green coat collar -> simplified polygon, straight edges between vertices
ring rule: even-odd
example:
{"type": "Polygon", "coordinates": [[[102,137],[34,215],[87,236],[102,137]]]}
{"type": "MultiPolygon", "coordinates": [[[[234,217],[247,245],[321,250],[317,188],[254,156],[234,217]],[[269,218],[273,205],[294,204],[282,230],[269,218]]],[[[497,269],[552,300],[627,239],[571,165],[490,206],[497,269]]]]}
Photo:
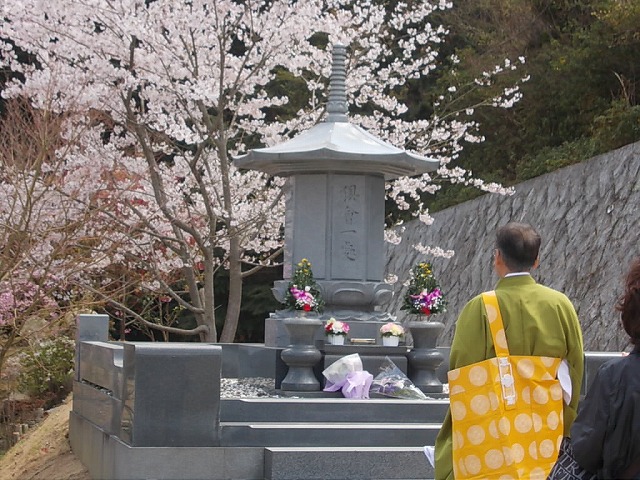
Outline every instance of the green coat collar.
{"type": "Polygon", "coordinates": [[[531,275],[519,275],[517,276],[500,278],[496,285],[496,289],[498,288],[513,287],[535,285],[536,282],[531,275]]]}

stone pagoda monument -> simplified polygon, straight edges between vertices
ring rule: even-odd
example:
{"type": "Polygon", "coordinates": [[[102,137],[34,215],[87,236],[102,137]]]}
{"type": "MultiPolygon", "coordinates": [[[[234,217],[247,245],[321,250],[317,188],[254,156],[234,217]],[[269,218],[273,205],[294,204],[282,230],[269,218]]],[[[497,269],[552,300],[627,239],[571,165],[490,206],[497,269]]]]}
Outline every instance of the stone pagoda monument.
{"type": "MultiPolygon", "coordinates": [[[[336,45],[333,49],[333,59],[326,119],[289,141],[272,147],[255,149],[233,161],[238,168],[259,170],[271,175],[287,177],[284,262],[284,280],[275,282],[273,290],[275,298],[282,302],[296,265],[303,257],[311,261],[313,273],[325,301],[325,309],[320,319],[336,318],[350,323],[352,338],[376,338],[380,324],[395,319],[389,313],[379,310],[378,306],[390,300],[392,288],[384,282],[384,250],[385,181],[402,176],[412,176],[436,170],[439,165],[437,161],[412,154],[391,145],[349,122],[346,89],[346,46],[336,45]]],[[[293,311],[281,310],[270,315],[265,324],[265,346],[286,347],[290,340],[281,320],[294,315],[293,311]]]]}

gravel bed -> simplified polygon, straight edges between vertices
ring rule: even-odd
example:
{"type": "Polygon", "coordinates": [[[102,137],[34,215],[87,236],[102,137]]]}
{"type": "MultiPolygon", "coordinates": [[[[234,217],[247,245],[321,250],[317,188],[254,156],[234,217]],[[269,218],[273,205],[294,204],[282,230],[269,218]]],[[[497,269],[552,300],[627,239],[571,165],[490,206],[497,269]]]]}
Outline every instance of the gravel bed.
{"type": "MultiPolygon", "coordinates": [[[[275,388],[275,380],[271,378],[257,377],[248,377],[244,378],[221,378],[221,390],[220,397],[228,399],[237,398],[263,398],[267,397],[276,398],[284,398],[275,388]]],[[[95,388],[112,397],[113,393],[105,388],[83,380],[82,382],[95,388]]],[[[444,393],[448,393],[448,384],[444,384],[444,393]]],[[[285,398],[298,398],[288,394],[285,398]]]]}
{"type": "Polygon", "coordinates": [[[275,380],[271,378],[255,377],[249,377],[245,378],[221,378],[221,398],[250,398],[279,397],[275,389],[275,380]]]}
{"type": "MultiPolygon", "coordinates": [[[[276,398],[283,398],[275,388],[275,380],[271,378],[255,377],[248,377],[246,378],[221,378],[221,398],[263,398],[267,397],[276,398]]],[[[449,384],[443,384],[443,393],[449,394],[449,384]]]]}

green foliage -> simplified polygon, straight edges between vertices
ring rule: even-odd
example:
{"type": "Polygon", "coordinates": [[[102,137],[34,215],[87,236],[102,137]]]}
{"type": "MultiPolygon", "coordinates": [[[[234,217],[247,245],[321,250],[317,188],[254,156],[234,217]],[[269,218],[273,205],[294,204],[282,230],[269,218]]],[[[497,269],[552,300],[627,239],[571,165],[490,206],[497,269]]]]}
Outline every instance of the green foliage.
{"type": "Polygon", "coordinates": [[[517,172],[518,177],[521,181],[551,172],[560,168],[583,161],[592,157],[596,154],[593,140],[588,138],[585,139],[581,138],[571,142],[567,142],[557,147],[546,147],[536,154],[528,155],[519,163],[517,172]]]}
{"type": "MultiPolygon", "coordinates": [[[[613,0],[479,0],[475,2],[459,2],[452,9],[439,13],[443,22],[450,30],[450,41],[444,48],[453,50],[461,60],[454,75],[450,69],[437,80],[435,88],[442,88],[477,76],[504,58],[526,57],[526,64],[518,68],[518,75],[530,75],[530,80],[522,86],[523,99],[510,110],[477,110],[474,117],[480,125],[480,132],[486,139],[484,143],[468,145],[453,164],[472,171],[476,177],[511,185],[640,140],[638,121],[638,97],[640,60],[637,54],[640,40],[640,2],[621,2],[613,0]]],[[[478,196],[471,187],[445,186],[427,201],[430,209],[435,211],[478,196]]],[[[412,105],[412,111],[427,111],[422,105],[412,105]]],[[[434,84],[431,78],[429,85],[433,90],[434,84]]]]}
{"type": "Polygon", "coordinates": [[[22,360],[22,369],[18,378],[18,385],[20,390],[36,398],[52,400],[54,405],[62,400],[71,390],[74,362],[75,346],[74,341],[66,337],[58,337],[40,343],[27,352],[22,360]]]}
{"type": "Polygon", "coordinates": [[[598,5],[606,2],[590,0],[533,0],[531,3],[536,11],[547,23],[558,27],[583,24],[588,21],[592,12],[598,5]]]}
{"type": "MultiPolygon", "coordinates": [[[[264,329],[265,319],[270,313],[282,308],[282,304],[277,301],[271,291],[274,281],[281,279],[281,274],[277,278],[274,273],[273,277],[264,283],[258,283],[255,281],[247,282],[243,288],[243,297],[240,317],[241,319],[236,335],[235,342],[255,342],[260,343],[264,342],[264,329]]],[[[252,276],[249,280],[254,280],[252,276]]]]}
{"type": "Polygon", "coordinates": [[[592,135],[579,138],[556,147],[547,147],[542,149],[536,154],[526,155],[518,165],[517,178],[521,181],[554,171],[560,168],[589,159],[598,154],[616,149],[640,139],[640,106],[630,106],[626,101],[613,101],[610,108],[595,117],[591,127],[592,135]]]}
{"type": "Polygon", "coordinates": [[[621,100],[617,100],[612,103],[610,108],[594,118],[592,128],[595,147],[599,152],[607,151],[618,148],[627,144],[635,142],[640,139],[640,105],[631,106],[627,101],[621,100]]]}
{"type": "MultiPolygon", "coordinates": [[[[282,267],[266,267],[247,277],[244,281],[240,314],[240,319],[234,341],[238,343],[260,343],[264,341],[264,328],[265,320],[270,313],[282,308],[282,304],[276,300],[271,291],[274,282],[282,279],[282,267]]],[[[228,270],[219,270],[215,276],[215,291],[217,308],[215,314],[218,331],[222,330],[226,314],[229,291],[229,281],[228,270]]]]}
{"type": "Polygon", "coordinates": [[[296,116],[299,110],[309,103],[310,99],[310,93],[303,78],[294,76],[292,73],[283,68],[276,71],[276,77],[264,88],[273,96],[284,97],[288,98],[288,102],[282,106],[265,109],[266,119],[271,120],[279,119],[280,121],[290,119],[296,116]]]}

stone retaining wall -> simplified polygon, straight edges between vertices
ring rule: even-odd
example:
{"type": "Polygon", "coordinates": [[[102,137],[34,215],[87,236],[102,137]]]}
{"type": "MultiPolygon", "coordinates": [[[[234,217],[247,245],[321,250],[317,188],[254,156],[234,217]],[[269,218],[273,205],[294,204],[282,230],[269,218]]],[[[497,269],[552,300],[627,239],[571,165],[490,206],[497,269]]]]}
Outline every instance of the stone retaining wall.
{"type": "MultiPolygon", "coordinates": [[[[632,258],[640,255],[638,240],[640,235],[640,141],[579,164],[547,174],[517,185],[515,195],[508,197],[491,194],[436,213],[433,225],[427,226],[417,221],[407,224],[402,243],[396,246],[387,244],[387,272],[397,274],[400,280],[394,286],[394,299],[383,308],[398,314],[401,303],[402,286],[412,266],[419,261],[430,260],[449,300],[448,312],[437,317],[447,325],[439,340],[439,345],[450,345],[458,312],[471,297],[494,286],[498,278],[492,271],[491,255],[496,228],[511,220],[528,222],[538,229],[543,238],[540,266],[533,276],[541,283],[564,292],[574,303],[582,325],[586,350],[615,351],[627,347],[627,336],[620,326],[619,315],[613,308],[620,293],[624,275],[632,258]],[[411,247],[418,242],[456,251],[452,259],[427,258],[411,247]]],[[[397,319],[407,320],[402,311],[397,319]]]]}

